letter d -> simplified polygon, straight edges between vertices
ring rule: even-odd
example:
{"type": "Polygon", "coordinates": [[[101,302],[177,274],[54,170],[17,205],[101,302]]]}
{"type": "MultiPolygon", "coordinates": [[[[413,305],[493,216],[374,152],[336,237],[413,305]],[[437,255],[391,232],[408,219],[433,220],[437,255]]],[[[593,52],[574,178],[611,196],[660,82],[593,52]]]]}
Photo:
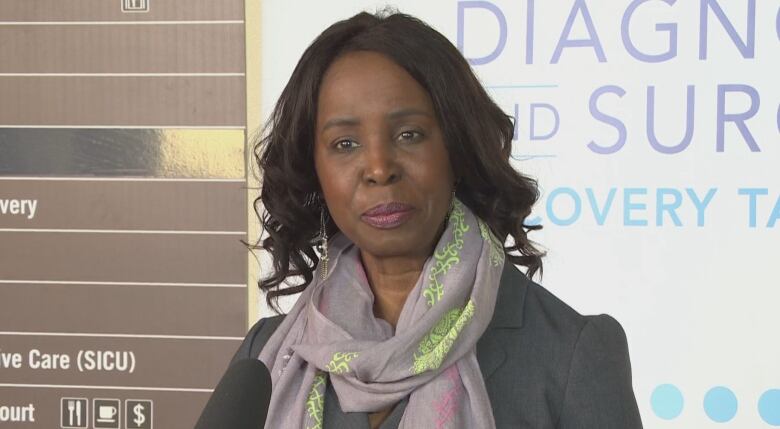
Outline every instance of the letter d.
{"type": "Polygon", "coordinates": [[[493,61],[500,55],[505,46],[507,38],[507,25],[505,16],[497,6],[488,1],[458,1],[457,18],[457,46],[461,53],[465,56],[464,48],[465,28],[465,9],[482,9],[490,12],[496,17],[499,27],[499,39],[497,44],[493,51],[486,56],[474,58],[465,57],[471,65],[483,65],[493,61]]]}
{"type": "Polygon", "coordinates": [[[560,118],[557,109],[552,105],[545,103],[532,103],[530,106],[530,140],[546,140],[552,138],[557,132],[559,128],[560,118]],[[541,135],[536,134],[536,109],[541,109],[549,111],[552,115],[552,125],[551,129],[547,134],[541,135]]]}

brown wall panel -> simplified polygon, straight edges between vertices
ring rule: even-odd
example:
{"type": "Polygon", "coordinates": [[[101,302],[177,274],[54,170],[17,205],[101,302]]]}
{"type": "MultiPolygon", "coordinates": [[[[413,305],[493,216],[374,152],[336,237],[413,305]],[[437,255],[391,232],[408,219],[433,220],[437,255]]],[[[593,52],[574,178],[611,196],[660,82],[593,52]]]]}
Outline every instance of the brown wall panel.
{"type": "Polygon", "coordinates": [[[245,307],[246,289],[240,288],[139,286],[64,284],[0,284],[2,298],[0,302],[0,331],[43,332],[55,329],[59,332],[117,334],[188,335],[198,336],[235,336],[243,334],[246,323],[246,313],[239,310],[245,307]],[[84,303],[89,303],[90,312],[85,314],[83,310],[84,303]],[[18,308],[26,308],[26,312],[19,312],[18,308]]]}
{"type": "Polygon", "coordinates": [[[239,240],[245,237],[236,236],[172,234],[56,233],[0,232],[0,279],[11,280],[107,281],[136,282],[238,283],[245,283],[247,267],[246,248],[239,240]]]}
{"type": "Polygon", "coordinates": [[[230,182],[169,182],[147,181],[74,181],[0,180],[0,200],[35,200],[35,215],[31,218],[28,202],[26,214],[0,214],[0,228],[77,229],[128,229],[161,230],[232,231],[246,231],[246,191],[244,183],[230,182]]]}
{"type": "Polygon", "coordinates": [[[4,367],[0,358],[0,407],[35,405],[35,421],[9,427],[61,428],[61,397],[97,398],[154,400],[153,429],[191,428],[246,331],[249,256],[245,247],[248,200],[244,172],[247,117],[244,0],[150,0],[147,13],[122,13],[122,0],[0,0],[0,207],[10,208],[9,200],[37,200],[35,217],[0,212],[0,357],[21,352],[26,367],[30,349],[71,356],[71,367],[61,370],[4,367]],[[132,352],[137,364],[134,372],[77,370],[76,359],[83,350],[132,352]],[[232,179],[230,182],[188,179],[232,179]],[[98,230],[133,230],[128,232],[102,232],[98,230]]]}
{"type": "MultiPolygon", "coordinates": [[[[3,344],[2,352],[8,354],[21,353],[23,364],[21,368],[0,369],[0,383],[60,384],[190,388],[195,389],[209,389],[217,383],[239,345],[241,340],[224,339],[219,340],[139,338],[120,338],[33,336],[0,335],[3,344]],[[135,360],[135,367],[126,371],[89,369],[86,354],[82,355],[82,372],[78,367],[79,351],[108,351],[112,353],[132,352],[135,360]],[[68,355],[69,369],[33,369],[28,366],[30,353],[34,348],[44,354],[68,355]]],[[[113,358],[109,357],[105,361],[114,363],[113,358]]],[[[117,363],[124,364],[124,358],[117,363]]]]}
{"type": "Polygon", "coordinates": [[[194,126],[212,126],[243,127],[246,122],[244,77],[37,77],[0,77],[0,125],[61,125],[194,126]]]}
{"type": "Polygon", "coordinates": [[[4,26],[0,26],[0,73],[244,73],[244,26],[235,24],[205,25],[154,25],[4,26]]]}
{"type": "Polygon", "coordinates": [[[122,13],[120,0],[1,0],[0,5],[0,21],[103,21],[126,20],[130,21],[149,20],[244,20],[244,0],[151,0],[149,11],[144,13],[122,13]]]}

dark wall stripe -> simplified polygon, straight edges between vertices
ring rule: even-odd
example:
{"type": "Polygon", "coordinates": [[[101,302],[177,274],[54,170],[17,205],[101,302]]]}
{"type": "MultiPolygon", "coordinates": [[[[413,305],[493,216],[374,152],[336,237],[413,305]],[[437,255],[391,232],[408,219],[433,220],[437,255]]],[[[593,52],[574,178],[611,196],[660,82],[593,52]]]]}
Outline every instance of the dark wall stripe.
{"type": "Polygon", "coordinates": [[[0,125],[78,125],[183,126],[244,126],[246,121],[244,77],[1,77],[0,82],[0,94],[4,95],[0,103],[0,125]]]}
{"type": "Polygon", "coordinates": [[[0,302],[0,331],[47,332],[55,329],[59,332],[211,336],[241,336],[246,322],[246,314],[238,309],[245,307],[246,290],[241,288],[220,288],[198,287],[192,288],[151,286],[147,287],[131,286],[60,284],[0,284],[2,298],[0,302]],[[90,311],[87,318],[81,310],[86,302],[90,311]],[[57,320],[57,326],[52,326],[52,320],[57,320]],[[23,313],[18,308],[27,308],[23,313]]]}
{"type": "MultiPolygon", "coordinates": [[[[242,183],[207,182],[86,181],[8,180],[0,180],[0,208],[5,204],[6,214],[0,213],[0,228],[81,229],[193,230],[198,231],[246,231],[246,189],[242,183]],[[10,201],[19,201],[17,215],[10,212],[10,201]],[[30,208],[34,201],[34,214],[30,208]]],[[[0,161],[3,155],[0,149],[0,161]]]]}
{"type": "MultiPolygon", "coordinates": [[[[0,272],[3,279],[18,280],[56,280],[89,281],[217,283],[245,283],[247,275],[247,250],[238,236],[224,236],[136,234],[44,233],[10,232],[0,232],[0,272]]],[[[172,311],[184,310],[173,307],[172,311]]]]}
{"type": "Polygon", "coordinates": [[[120,0],[1,0],[0,5],[0,21],[102,21],[125,20],[131,21],[146,20],[244,20],[244,0],[151,0],[149,11],[145,13],[122,13],[120,0]]]}
{"type": "MultiPolygon", "coordinates": [[[[0,334],[4,352],[36,349],[43,352],[65,354],[71,357],[72,367],[60,371],[25,368],[15,371],[4,371],[1,383],[26,383],[92,385],[162,387],[207,388],[218,381],[222,371],[233,353],[240,343],[236,340],[185,340],[130,338],[62,337],[43,337],[4,335],[0,334]],[[76,366],[76,359],[80,350],[134,351],[136,364],[134,372],[106,371],[88,371],[80,372],[76,366]]],[[[25,352],[23,357],[28,360],[29,352],[25,352]]]]}
{"type": "Polygon", "coordinates": [[[243,25],[126,25],[122,26],[0,26],[0,73],[243,73],[245,52],[243,25]]]}

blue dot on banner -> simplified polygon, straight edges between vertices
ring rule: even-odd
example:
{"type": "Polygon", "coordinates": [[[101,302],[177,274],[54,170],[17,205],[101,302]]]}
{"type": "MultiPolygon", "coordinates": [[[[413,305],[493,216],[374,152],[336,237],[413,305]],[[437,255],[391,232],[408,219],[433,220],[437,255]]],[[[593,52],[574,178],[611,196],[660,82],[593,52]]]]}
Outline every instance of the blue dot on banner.
{"type": "Polygon", "coordinates": [[[651,405],[654,413],[659,417],[666,420],[670,420],[676,418],[681,414],[683,407],[683,395],[677,387],[671,384],[664,384],[656,387],[651,396],[651,405]]]}
{"type": "Polygon", "coordinates": [[[705,395],[703,404],[706,415],[713,421],[721,423],[730,421],[737,414],[738,402],[736,396],[730,389],[722,386],[711,388],[705,395]]]}
{"type": "Polygon", "coordinates": [[[768,424],[775,426],[780,426],[780,389],[772,389],[767,391],[759,397],[758,410],[761,417],[768,424]]]}

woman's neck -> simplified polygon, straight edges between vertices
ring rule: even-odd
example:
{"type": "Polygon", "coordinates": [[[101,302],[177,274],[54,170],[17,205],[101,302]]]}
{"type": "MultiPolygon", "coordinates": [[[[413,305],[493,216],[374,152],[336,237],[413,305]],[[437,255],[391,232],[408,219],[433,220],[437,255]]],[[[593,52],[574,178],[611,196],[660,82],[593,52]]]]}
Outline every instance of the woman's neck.
{"type": "Polygon", "coordinates": [[[370,286],[374,295],[374,315],[388,322],[395,328],[407,297],[419,279],[425,262],[425,258],[376,258],[361,251],[361,259],[370,286]]]}

